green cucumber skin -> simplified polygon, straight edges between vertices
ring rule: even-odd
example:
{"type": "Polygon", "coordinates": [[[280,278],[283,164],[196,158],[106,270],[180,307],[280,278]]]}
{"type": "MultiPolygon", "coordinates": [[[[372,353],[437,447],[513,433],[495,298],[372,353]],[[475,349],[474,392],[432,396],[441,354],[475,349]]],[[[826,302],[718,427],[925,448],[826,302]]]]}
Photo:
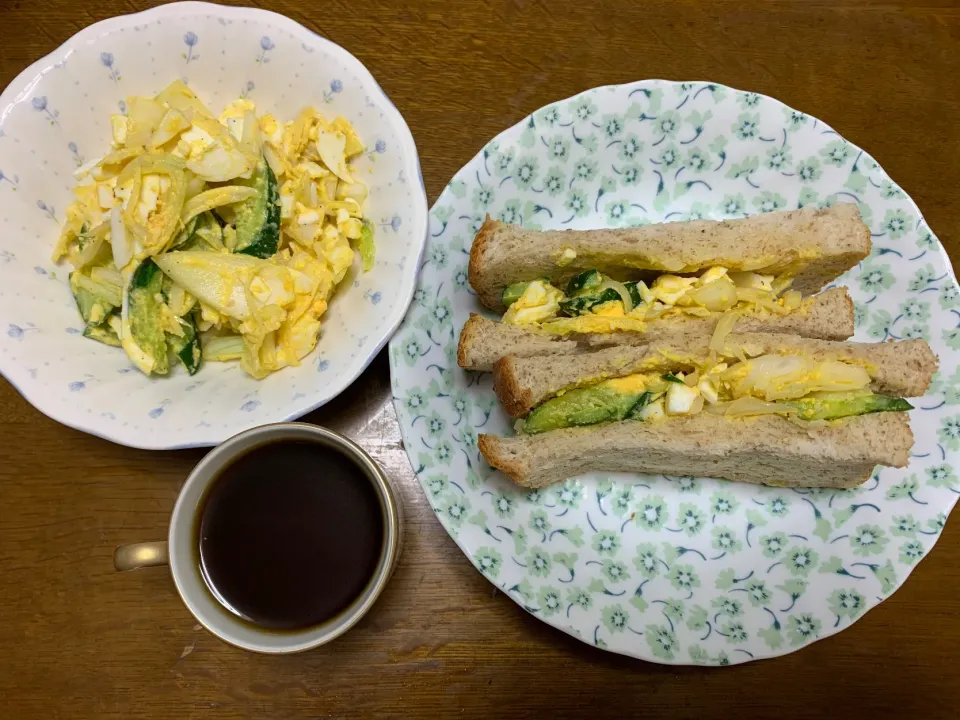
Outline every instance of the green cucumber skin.
{"type": "Polygon", "coordinates": [[[634,416],[649,402],[653,395],[649,391],[634,393],[620,393],[609,388],[594,387],[571,390],[562,395],[547,401],[532,411],[523,425],[523,432],[527,434],[536,434],[566,427],[590,425],[621,420],[634,416]]]}
{"type": "Polygon", "coordinates": [[[88,325],[82,333],[83,337],[99,342],[112,347],[121,347],[121,342],[112,328],[105,322],[98,326],[94,325],[88,325]]]}
{"type": "Polygon", "coordinates": [[[862,395],[839,396],[835,398],[803,398],[791,401],[784,401],[784,404],[789,405],[797,409],[797,417],[802,420],[810,421],[815,420],[832,420],[879,412],[901,412],[910,410],[914,407],[905,399],[876,394],[862,395]]]}
{"type": "Polygon", "coordinates": [[[193,317],[189,315],[187,317],[178,319],[184,331],[184,337],[169,335],[169,345],[174,354],[187,370],[189,375],[193,375],[199,370],[202,359],[202,348],[196,326],[193,317]]]}
{"type": "Polygon", "coordinates": [[[135,270],[131,279],[128,294],[128,311],[130,330],[134,340],[138,346],[155,360],[154,374],[166,374],[169,369],[169,362],[167,344],[165,334],[160,325],[156,296],[162,293],[163,273],[151,258],[147,258],[135,270]]]}
{"type": "Polygon", "coordinates": [[[566,290],[567,297],[574,297],[585,294],[597,287],[603,282],[602,275],[596,270],[587,270],[572,277],[568,282],[566,290]]]}
{"type": "Polygon", "coordinates": [[[236,252],[264,259],[271,257],[278,251],[281,216],[280,218],[279,194],[276,178],[268,163],[262,158],[255,173],[248,183],[257,190],[259,194],[241,204],[237,211],[237,247],[236,252]]]}

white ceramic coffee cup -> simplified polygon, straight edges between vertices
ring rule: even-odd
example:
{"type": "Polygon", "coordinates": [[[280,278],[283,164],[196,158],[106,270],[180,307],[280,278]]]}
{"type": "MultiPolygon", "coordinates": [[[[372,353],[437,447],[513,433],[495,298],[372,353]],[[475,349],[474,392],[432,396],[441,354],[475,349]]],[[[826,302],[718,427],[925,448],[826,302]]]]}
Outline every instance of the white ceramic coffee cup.
{"type": "Polygon", "coordinates": [[[167,541],[119,546],[115,552],[114,563],[117,570],[130,570],[148,566],[169,564],[175,585],[184,603],[200,624],[224,641],[244,649],[265,653],[295,653],[322,645],[338,637],[359,621],[372,606],[390,578],[400,556],[402,533],[402,516],[401,505],[385,473],[365,451],[349,439],[329,429],[302,423],[281,423],[262,426],[240,433],[216,447],[193,469],[181,490],[172,514],[167,541]],[[207,489],[234,458],[260,445],[289,440],[313,442],[341,453],[353,461],[375,488],[381,505],[384,533],[383,545],[377,566],[362,593],[341,613],[322,624],[301,630],[279,631],[259,627],[233,613],[217,600],[204,580],[197,559],[195,528],[207,489]]]}

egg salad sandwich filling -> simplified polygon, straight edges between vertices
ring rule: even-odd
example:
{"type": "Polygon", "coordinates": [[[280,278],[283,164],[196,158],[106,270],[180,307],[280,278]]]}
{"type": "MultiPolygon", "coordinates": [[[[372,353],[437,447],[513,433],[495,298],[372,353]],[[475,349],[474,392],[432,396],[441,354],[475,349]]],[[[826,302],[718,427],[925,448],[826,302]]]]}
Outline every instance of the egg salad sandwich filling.
{"type": "Polygon", "coordinates": [[[243,98],[230,103],[219,117],[214,116],[185,84],[177,80],[154,97],[129,97],[123,113],[111,116],[112,150],[105,156],[77,169],[77,183],[52,260],[66,259],[72,267],[69,283],[85,326],[83,336],[124,350],[134,365],[146,374],[165,375],[176,362],[194,375],[203,361],[239,360],[245,372],[258,379],[284,367],[298,364],[315,347],[328,303],[356,259],[365,271],[374,265],[373,225],[363,217],[367,191],[351,164],[365,149],[350,123],[342,117],[330,118],[307,106],[293,121],[282,123],[269,114],[257,116],[255,103],[243,98]]]}
{"type": "Polygon", "coordinates": [[[698,221],[609,230],[531,231],[487,219],[473,242],[468,279],[483,304],[503,314],[499,323],[474,314],[461,333],[458,360],[463,368],[488,371],[497,357],[511,353],[519,355],[566,354],[588,347],[648,343],[653,336],[679,332],[710,334],[722,316],[734,312],[741,318],[740,331],[788,333],[837,340],[849,338],[853,331],[852,303],[844,288],[834,288],[809,297],[869,254],[871,239],[855,205],[839,205],[826,209],[804,209],[719,222],[698,221]]]}
{"type": "Polygon", "coordinates": [[[923,340],[868,344],[819,340],[779,334],[719,333],[702,339],[679,335],[642,347],[616,347],[571,356],[503,357],[494,366],[494,387],[507,412],[518,419],[515,438],[481,435],[478,446],[488,462],[525,487],[539,487],[590,471],[620,471],[717,477],[731,480],[797,487],[854,487],[869,478],[877,465],[905,467],[913,440],[906,413],[913,407],[905,398],[923,396],[937,367],[937,358],[923,340]]]}

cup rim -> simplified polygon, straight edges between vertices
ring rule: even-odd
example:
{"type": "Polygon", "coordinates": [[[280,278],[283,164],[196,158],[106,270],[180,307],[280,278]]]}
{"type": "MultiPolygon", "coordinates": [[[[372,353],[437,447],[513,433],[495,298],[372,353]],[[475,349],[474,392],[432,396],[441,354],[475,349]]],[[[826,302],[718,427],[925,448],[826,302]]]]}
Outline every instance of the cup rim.
{"type": "Polygon", "coordinates": [[[263,425],[240,432],[213,448],[191,471],[179,494],[171,516],[168,537],[171,573],[179,596],[190,613],[203,627],[226,643],[242,649],[265,654],[289,654],[301,652],[329,643],[352,628],[376,602],[390,578],[399,558],[402,536],[402,511],[399,498],[386,473],[362,447],[342,434],[324,427],[300,422],[284,422],[263,425]],[[319,625],[299,631],[280,632],[258,627],[234,615],[215,600],[194,562],[184,565],[184,552],[192,553],[194,520],[200,509],[198,501],[203,498],[218,472],[240,452],[246,452],[267,442],[294,439],[316,440],[345,454],[358,465],[377,490],[384,519],[384,549],[368,584],[357,598],[339,614],[319,625]],[[262,437],[264,443],[255,442],[262,437]]]}

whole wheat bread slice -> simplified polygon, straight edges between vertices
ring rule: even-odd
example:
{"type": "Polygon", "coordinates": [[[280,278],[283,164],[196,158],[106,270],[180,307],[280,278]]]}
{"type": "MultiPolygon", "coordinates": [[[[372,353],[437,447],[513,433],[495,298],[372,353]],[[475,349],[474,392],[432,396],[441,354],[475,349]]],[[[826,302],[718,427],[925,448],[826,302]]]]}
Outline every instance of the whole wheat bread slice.
{"type": "Polygon", "coordinates": [[[655,475],[690,475],[788,487],[851,488],[868,480],[876,465],[905,467],[913,440],[906,413],[887,413],[867,415],[836,421],[823,428],[804,428],[780,416],[765,416],[753,419],[730,419],[705,413],[652,423],[626,421],[589,427],[568,428],[535,435],[506,438],[480,434],[479,449],[488,462],[522,487],[538,488],[588,472],[631,472],[655,475]]]}
{"type": "Polygon", "coordinates": [[[813,294],[863,259],[871,252],[870,229],[863,223],[856,204],[838,204],[824,210],[810,207],[790,211],[762,214],[734,220],[677,222],[618,229],[586,230],[529,230],[487,218],[475,237],[470,254],[469,281],[485,306],[502,312],[501,291],[509,284],[546,277],[558,283],[583,270],[596,269],[620,280],[642,278],[661,273],[692,273],[718,264],[733,270],[753,270],[771,274],[794,273],[793,288],[804,294],[813,294]],[[577,254],[572,260],[562,258],[568,249],[577,254]]]}
{"type": "MultiPolygon", "coordinates": [[[[649,322],[647,332],[623,332],[560,337],[536,329],[506,325],[472,313],[461,332],[458,347],[458,364],[466,370],[490,371],[498,358],[508,355],[523,357],[542,355],[567,355],[615,345],[647,345],[662,336],[671,336],[681,332],[690,335],[711,336],[720,315],[710,318],[670,317],[649,322]]],[[[771,332],[838,340],[849,338],[854,330],[853,305],[845,287],[837,287],[805,299],[799,309],[787,315],[776,315],[766,312],[745,316],[737,322],[736,329],[740,332],[771,332]]]]}
{"type": "MultiPolygon", "coordinates": [[[[683,336],[666,338],[642,347],[614,347],[566,356],[550,355],[534,357],[505,356],[494,364],[494,388],[505,409],[512,417],[523,417],[535,407],[563,390],[595,383],[607,379],[643,372],[657,373],[687,371],[708,356],[710,336],[683,336]]],[[[791,355],[802,354],[815,360],[843,360],[864,364],[871,376],[870,389],[875,392],[898,397],[917,397],[925,395],[939,361],[926,341],[918,339],[883,343],[836,342],[779,334],[756,333],[752,334],[731,334],[725,342],[724,355],[737,358],[739,348],[748,357],[769,354],[791,355]]]]}

